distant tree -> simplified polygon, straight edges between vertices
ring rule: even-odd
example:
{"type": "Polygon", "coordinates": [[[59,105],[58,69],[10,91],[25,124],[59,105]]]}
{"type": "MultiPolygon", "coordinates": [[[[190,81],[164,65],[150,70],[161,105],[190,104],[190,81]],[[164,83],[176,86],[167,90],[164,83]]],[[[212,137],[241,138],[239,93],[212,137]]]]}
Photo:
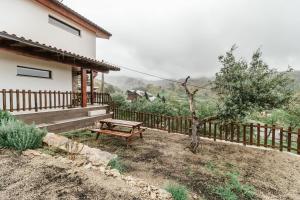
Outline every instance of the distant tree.
{"type": "Polygon", "coordinates": [[[164,104],[166,101],[165,97],[163,95],[161,99],[164,104]]]}
{"type": "Polygon", "coordinates": [[[288,73],[293,69],[289,68],[284,72],[278,72],[277,70],[271,69],[269,67],[261,58],[262,54],[259,48],[253,55],[250,63],[243,59],[236,59],[234,55],[235,45],[224,56],[220,56],[219,60],[223,66],[220,71],[216,76],[214,83],[214,89],[217,93],[221,102],[218,106],[218,117],[225,121],[239,121],[244,119],[246,115],[254,111],[270,110],[276,108],[281,108],[289,105],[289,103],[293,100],[294,92],[292,85],[293,82],[288,73]]]}
{"type": "Polygon", "coordinates": [[[147,92],[145,92],[145,99],[148,100],[149,100],[149,96],[147,92]]]}

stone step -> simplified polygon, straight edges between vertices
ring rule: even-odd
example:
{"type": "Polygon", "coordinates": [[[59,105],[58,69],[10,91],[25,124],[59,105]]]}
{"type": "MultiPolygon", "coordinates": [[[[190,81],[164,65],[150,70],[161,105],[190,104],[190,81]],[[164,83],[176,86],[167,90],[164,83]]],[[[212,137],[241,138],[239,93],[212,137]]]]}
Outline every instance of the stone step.
{"type": "Polygon", "coordinates": [[[98,109],[100,110],[96,110],[88,111],[88,116],[91,117],[99,115],[103,115],[107,113],[107,110],[105,109],[98,109]]]}
{"type": "Polygon", "coordinates": [[[89,116],[74,118],[61,120],[45,123],[44,123],[37,125],[40,128],[45,128],[49,131],[47,132],[60,133],[78,129],[87,127],[92,126],[98,121],[102,119],[111,118],[112,118],[112,114],[111,113],[109,114],[105,114],[94,116],[89,117],[89,116]]]}

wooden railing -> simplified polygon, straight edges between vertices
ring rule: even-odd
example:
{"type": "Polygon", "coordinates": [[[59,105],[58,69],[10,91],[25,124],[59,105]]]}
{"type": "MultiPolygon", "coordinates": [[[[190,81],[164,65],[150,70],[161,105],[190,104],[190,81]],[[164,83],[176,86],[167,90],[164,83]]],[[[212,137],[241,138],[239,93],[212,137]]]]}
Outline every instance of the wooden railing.
{"type": "Polygon", "coordinates": [[[91,99],[92,101],[91,94],[90,92],[87,92],[87,97],[88,97],[87,99],[88,103],[93,104],[91,103],[100,104],[110,104],[112,103],[112,99],[110,95],[111,94],[106,93],[102,93],[94,92],[94,98],[92,103],[91,99]]]}
{"type": "MultiPolygon", "coordinates": [[[[63,109],[68,108],[72,108],[81,106],[81,93],[76,92],[64,91],[65,92],[59,91],[42,91],[20,90],[10,90],[2,89],[0,92],[0,110],[13,112],[16,111],[30,111],[32,110],[38,112],[39,110],[50,109],[54,109],[61,108],[63,109]]],[[[94,104],[110,104],[111,98],[109,94],[105,93],[94,93],[94,104]]],[[[92,99],[89,96],[88,99],[92,99]]]]}
{"type": "MultiPolygon", "coordinates": [[[[274,125],[260,124],[233,124],[235,123],[222,124],[215,120],[208,120],[203,123],[201,131],[199,133],[200,136],[210,138],[214,140],[223,140],[247,145],[264,146],[262,147],[277,149],[281,151],[286,151],[296,153],[300,155],[300,129],[293,129],[290,127],[286,129],[274,125]]],[[[143,122],[143,126],[151,128],[184,134],[191,134],[191,129],[192,121],[190,117],[176,117],[168,116],[152,113],[135,112],[133,111],[114,108],[114,118],[119,119],[143,122]]]]}

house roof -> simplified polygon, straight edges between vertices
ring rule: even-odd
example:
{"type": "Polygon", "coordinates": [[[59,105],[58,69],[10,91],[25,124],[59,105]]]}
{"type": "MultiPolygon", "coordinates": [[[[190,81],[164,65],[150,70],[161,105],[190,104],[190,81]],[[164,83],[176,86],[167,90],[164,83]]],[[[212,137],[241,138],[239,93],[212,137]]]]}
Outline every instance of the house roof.
{"type": "Polygon", "coordinates": [[[102,72],[109,72],[110,70],[115,71],[120,71],[120,68],[106,62],[93,59],[83,56],[70,52],[51,46],[30,40],[23,37],[19,37],[14,34],[9,34],[3,30],[0,34],[0,49],[8,50],[24,55],[46,60],[58,62],[66,64],[73,66],[77,66],[102,72]]]}
{"type": "Polygon", "coordinates": [[[73,21],[96,33],[97,37],[109,39],[112,35],[111,33],[106,30],[90,20],[80,14],[64,4],[57,0],[34,0],[54,11],[73,21]]]}

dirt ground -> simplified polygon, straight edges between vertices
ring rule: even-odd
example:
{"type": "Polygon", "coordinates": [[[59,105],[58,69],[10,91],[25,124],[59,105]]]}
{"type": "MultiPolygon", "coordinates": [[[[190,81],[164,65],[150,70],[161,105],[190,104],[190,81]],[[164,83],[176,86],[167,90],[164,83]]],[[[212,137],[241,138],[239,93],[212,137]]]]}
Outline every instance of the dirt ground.
{"type": "Polygon", "coordinates": [[[59,157],[43,155],[35,157],[31,159],[22,155],[15,155],[15,152],[11,152],[6,150],[0,150],[0,200],[50,200],[54,199],[65,200],[74,200],[72,199],[83,200],[87,199],[96,200],[143,200],[138,192],[121,180],[106,176],[95,169],[86,169],[83,167],[79,167],[73,166],[74,162],[70,162],[70,160],[59,157]]]}
{"type": "Polygon", "coordinates": [[[144,135],[144,139],[136,139],[132,144],[132,148],[126,148],[125,142],[120,139],[107,136],[101,136],[99,141],[95,141],[95,136],[87,134],[83,137],[78,138],[74,138],[92,147],[96,147],[117,154],[126,166],[126,174],[141,178],[151,183],[160,187],[164,187],[169,183],[175,182],[186,186],[191,193],[195,193],[203,199],[221,199],[214,192],[213,188],[224,185],[226,178],[226,174],[230,172],[239,173],[239,179],[242,184],[246,184],[254,186],[256,193],[256,199],[300,199],[300,157],[279,152],[245,147],[237,145],[213,141],[202,139],[199,153],[193,154],[186,148],[190,140],[188,136],[152,130],[147,130],[144,135]]]}

